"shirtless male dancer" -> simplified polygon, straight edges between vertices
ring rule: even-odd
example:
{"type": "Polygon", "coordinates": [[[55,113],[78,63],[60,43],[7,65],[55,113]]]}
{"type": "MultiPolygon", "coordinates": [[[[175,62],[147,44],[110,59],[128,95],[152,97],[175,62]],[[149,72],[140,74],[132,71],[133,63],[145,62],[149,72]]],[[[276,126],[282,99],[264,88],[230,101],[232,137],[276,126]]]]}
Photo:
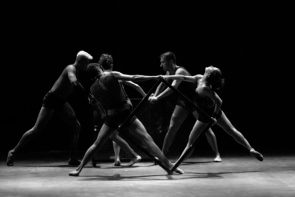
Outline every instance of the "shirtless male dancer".
{"type": "Polygon", "coordinates": [[[61,74],[55,82],[52,87],[44,97],[43,102],[35,123],[32,128],[25,132],[15,147],[8,152],[7,160],[6,162],[8,166],[14,166],[14,159],[16,155],[36,134],[41,132],[46,127],[48,123],[55,114],[59,116],[71,129],[74,133],[71,147],[70,156],[68,163],[69,165],[76,166],[80,163],[77,158],[76,151],[78,143],[79,137],[80,128],[80,124],[72,107],[67,101],[71,95],[72,95],[76,88],[80,88],[79,78],[82,73],[85,72],[89,61],[93,59],[91,55],[84,51],[79,51],[76,56],[75,62],[65,67],[61,74]]]}

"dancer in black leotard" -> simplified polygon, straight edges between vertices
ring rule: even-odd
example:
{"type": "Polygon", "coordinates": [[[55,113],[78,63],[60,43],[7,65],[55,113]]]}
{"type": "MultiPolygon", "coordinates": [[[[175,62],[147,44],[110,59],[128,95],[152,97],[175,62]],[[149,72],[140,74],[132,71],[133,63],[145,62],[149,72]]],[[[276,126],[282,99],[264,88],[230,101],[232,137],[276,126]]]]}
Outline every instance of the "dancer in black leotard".
{"type": "Polygon", "coordinates": [[[29,142],[36,134],[42,131],[56,111],[57,113],[67,124],[73,130],[74,134],[69,161],[68,160],[69,165],[77,166],[79,162],[76,155],[74,154],[76,151],[78,143],[80,128],[80,124],[72,107],[67,101],[74,92],[76,88],[80,88],[79,84],[80,77],[82,73],[86,71],[87,65],[92,58],[92,56],[85,51],[81,51],[77,53],[76,59],[74,63],[69,65],[63,70],[61,74],[47,94],[43,97],[43,103],[35,123],[32,128],[25,132],[15,147],[8,152],[7,160],[6,162],[8,166],[14,165],[14,160],[15,156],[25,144],[29,142]]]}

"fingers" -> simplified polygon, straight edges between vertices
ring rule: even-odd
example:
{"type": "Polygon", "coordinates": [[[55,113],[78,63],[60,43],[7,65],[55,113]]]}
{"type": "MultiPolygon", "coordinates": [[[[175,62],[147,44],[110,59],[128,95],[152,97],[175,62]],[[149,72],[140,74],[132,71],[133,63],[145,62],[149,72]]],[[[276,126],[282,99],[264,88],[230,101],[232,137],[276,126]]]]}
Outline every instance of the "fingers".
{"type": "Polygon", "coordinates": [[[154,103],[157,101],[157,97],[155,96],[150,96],[148,99],[149,102],[154,103]]]}

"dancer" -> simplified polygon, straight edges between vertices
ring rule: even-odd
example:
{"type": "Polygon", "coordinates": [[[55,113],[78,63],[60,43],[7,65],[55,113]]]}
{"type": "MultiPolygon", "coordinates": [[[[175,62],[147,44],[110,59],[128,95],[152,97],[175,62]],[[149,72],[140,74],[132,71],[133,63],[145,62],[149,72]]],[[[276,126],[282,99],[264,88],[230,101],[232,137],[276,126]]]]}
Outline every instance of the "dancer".
{"type": "Polygon", "coordinates": [[[222,101],[216,91],[220,91],[224,83],[224,79],[221,72],[219,68],[213,66],[205,67],[204,75],[186,76],[181,75],[177,75],[163,76],[164,79],[182,80],[197,84],[195,91],[196,92],[195,99],[196,104],[199,108],[199,115],[190,133],[188,141],[186,146],[181,155],[174,165],[172,170],[178,167],[178,166],[185,158],[202,132],[204,132],[208,127],[212,125],[212,121],[223,129],[227,133],[233,137],[237,142],[243,146],[248,150],[250,154],[260,161],[263,161],[263,155],[254,149],[249,143],[242,133],[235,128],[225,114],[221,109],[222,101]]]}
{"type": "MultiPolygon", "coordinates": [[[[132,110],[132,105],[130,100],[126,94],[122,85],[118,80],[142,80],[157,79],[158,76],[127,75],[119,72],[111,71],[103,71],[94,64],[90,64],[88,67],[89,72],[96,72],[97,75],[94,83],[91,87],[91,92],[95,98],[99,101],[104,108],[106,112],[106,117],[104,122],[98,134],[98,136],[94,143],[89,148],[86,152],[78,168],[68,174],[71,176],[78,176],[84,167],[91,158],[94,152],[99,149],[99,148],[109,136],[114,135],[118,132],[117,128],[123,123],[130,114],[132,110]]],[[[144,126],[141,122],[135,115],[131,118],[126,126],[126,132],[128,132],[138,141],[140,146],[154,157],[158,159],[161,165],[165,166],[165,169],[169,169],[172,168],[172,163],[167,159],[148,133],[144,126]]],[[[176,168],[174,172],[180,173],[184,173],[181,169],[176,168]]],[[[169,174],[172,172],[166,170],[169,174]]]]}
{"type": "MultiPolygon", "coordinates": [[[[196,119],[198,118],[198,114],[194,107],[187,101],[182,98],[183,97],[178,96],[174,110],[171,116],[169,127],[164,139],[162,148],[163,154],[167,155],[176,135],[177,132],[180,128],[182,124],[191,112],[196,119]]],[[[174,53],[169,51],[161,54],[160,59],[160,65],[167,75],[173,75],[175,74],[180,75],[191,76],[191,74],[183,67],[176,65],[176,57],[174,53]]],[[[189,98],[192,99],[194,93],[195,85],[191,83],[186,82],[182,82],[181,80],[176,79],[170,84],[175,88],[179,90],[189,98]]],[[[164,90],[162,89],[166,87],[164,83],[161,83],[157,88],[155,92],[148,100],[152,103],[162,100],[166,98],[174,92],[168,87],[164,90]]],[[[208,142],[215,154],[215,157],[213,161],[218,162],[222,162],[218,148],[216,137],[211,128],[209,128],[205,134],[208,142]]]]}
{"type": "Polygon", "coordinates": [[[76,88],[80,88],[80,84],[79,80],[81,75],[86,71],[87,65],[89,61],[93,59],[91,55],[84,51],[79,51],[76,56],[75,62],[65,67],[61,74],[47,94],[44,96],[42,106],[39,113],[35,123],[33,127],[24,133],[19,141],[15,147],[8,152],[7,160],[6,162],[8,166],[14,166],[14,159],[17,153],[38,133],[44,130],[47,124],[54,114],[59,115],[66,124],[71,128],[74,133],[71,147],[70,156],[68,163],[69,165],[76,166],[80,163],[77,158],[76,151],[78,143],[80,128],[80,124],[72,107],[67,101],[71,95],[72,95],[76,88]]]}
{"type": "MultiPolygon", "coordinates": [[[[114,166],[119,166],[121,165],[120,152],[121,147],[127,152],[129,152],[134,158],[126,165],[128,166],[132,166],[136,163],[140,161],[141,161],[142,157],[134,151],[126,141],[117,134],[111,136],[112,138],[114,154],[114,166]]],[[[109,54],[101,54],[100,58],[98,63],[101,69],[106,72],[112,72],[113,70],[113,57],[109,54]]],[[[144,97],[146,95],[143,89],[137,84],[131,81],[127,81],[123,80],[122,83],[132,87],[144,97]]],[[[93,158],[92,162],[95,166],[96,161],[93,158]]],[[[99,111],[102,113],[106,113],[101,111],[101,107],[99,111]]]]}

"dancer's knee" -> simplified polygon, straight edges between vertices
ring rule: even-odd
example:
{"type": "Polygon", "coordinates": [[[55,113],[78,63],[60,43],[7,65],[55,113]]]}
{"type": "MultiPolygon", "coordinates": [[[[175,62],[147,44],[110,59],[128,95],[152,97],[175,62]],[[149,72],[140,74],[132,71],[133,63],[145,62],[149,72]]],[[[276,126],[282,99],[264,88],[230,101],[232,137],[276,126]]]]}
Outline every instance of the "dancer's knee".
{"type": "Polygon", "coordinates": [[[244,137],[241,132],[234,128],[229,131],[231,132],[228,132],[230,136],[234,138],[234,139],[238,141],[242,139],[243,137],[244,139],[244,137]]]}
{"type": "Polygon", "coordinates": [[[35,126],[37,125],[34,126],[29,130],[26,132],[26,135],[35,135],[40,132],[42,131],[40,130],[44,129],[40,126],[35,126]]]}
{"type": "Polygon", "coordinates": [[[166,134],[170,135],[173,135],[174,136],[178,130],[180,126],[181,123],[179,121],[179,123],[176,121],[171,121],[168,129],[168,133],[166,134]]]}
{"type": "Polygon", "coordinates": [[[91,150],[96,151],[98,148],[99,143],[94,142],[91,146],[90,149],[93,149],[91,150]]]}

